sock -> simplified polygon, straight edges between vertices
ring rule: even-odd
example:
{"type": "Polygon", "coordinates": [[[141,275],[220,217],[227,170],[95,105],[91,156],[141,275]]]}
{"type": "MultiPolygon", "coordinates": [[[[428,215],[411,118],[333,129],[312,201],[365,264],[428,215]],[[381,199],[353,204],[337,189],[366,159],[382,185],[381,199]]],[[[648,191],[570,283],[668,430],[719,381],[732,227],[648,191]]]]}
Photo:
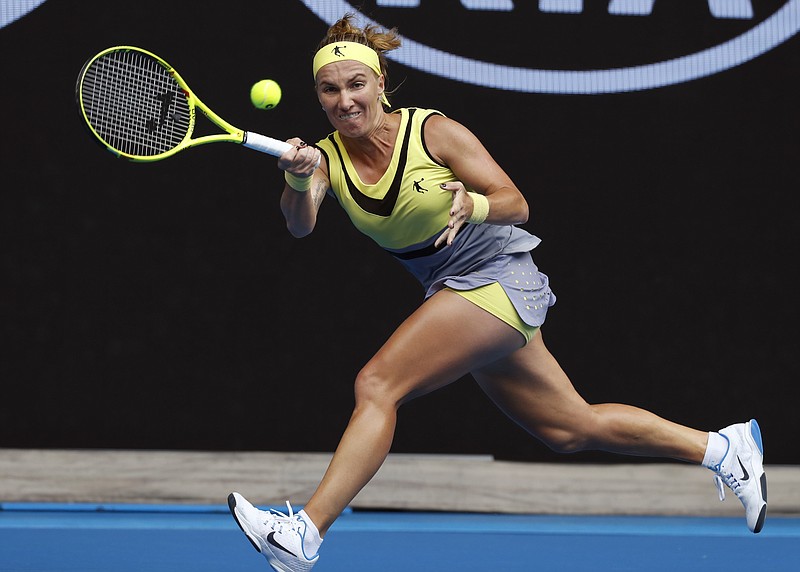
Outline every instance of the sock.
{"type": "Polygon", "coordinates": [[[702,463],[703,466],[712,470],[718,470],[724,458],[727,454],[730,446],[729,440],[724,436],[717,432],[709,432],[707,448],[702,463]]]}
{"type": "Polygon", "coordinates": [[[298,514],[307,525],[306,531],[304,537],[304,553],[310,558],[317,554],[323,539],[320,537],[319,532],[316,526],[304,510],[300,510],[298,514]]]}

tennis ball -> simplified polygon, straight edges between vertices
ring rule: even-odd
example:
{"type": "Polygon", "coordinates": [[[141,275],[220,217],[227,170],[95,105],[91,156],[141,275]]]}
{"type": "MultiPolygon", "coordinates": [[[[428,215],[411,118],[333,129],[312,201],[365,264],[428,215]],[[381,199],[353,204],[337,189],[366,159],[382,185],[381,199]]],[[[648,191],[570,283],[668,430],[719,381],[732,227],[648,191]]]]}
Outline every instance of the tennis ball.
{"type": "Polygon", "coordinates": [[[279,84],[273,80],[269,79],[265,79],[257,82],[251,87],[250,94],[251,101],[254,106],[259,109],[271,109],[278,105],[280,101],[282,93],[279,84]]]}

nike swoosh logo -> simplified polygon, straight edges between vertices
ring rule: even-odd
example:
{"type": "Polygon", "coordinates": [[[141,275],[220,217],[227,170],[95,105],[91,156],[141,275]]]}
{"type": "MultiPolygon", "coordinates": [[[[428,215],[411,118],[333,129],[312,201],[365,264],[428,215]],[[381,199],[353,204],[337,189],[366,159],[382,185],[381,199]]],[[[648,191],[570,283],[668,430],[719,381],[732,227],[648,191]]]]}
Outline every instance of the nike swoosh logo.
{"type": "Polygon", "coordinates": [[[739,458],[737,454],[737,459],[743,472],[743,476],[742,481],[747,481],[751,478],[750,477],[748,473],[742,463],[740,458],[739,458]]]}
{"type": "Polygon", "coordinates": [[[289,554],[294,557],[298,556],[287,549],[277,542],[274,538],[275,532],[271,532],[267,537],[267,542],[277,548],[289,554]]]}

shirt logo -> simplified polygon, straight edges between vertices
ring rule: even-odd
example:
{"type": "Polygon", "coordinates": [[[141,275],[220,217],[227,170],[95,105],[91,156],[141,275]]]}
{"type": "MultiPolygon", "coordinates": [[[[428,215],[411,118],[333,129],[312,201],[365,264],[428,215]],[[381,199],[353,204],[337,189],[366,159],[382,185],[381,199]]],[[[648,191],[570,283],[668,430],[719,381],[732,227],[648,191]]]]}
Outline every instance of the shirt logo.
{"type": "MultiPolygon", "coordinates": [[[[689,3],[649,0],[610,0],[605,3],[592,3],[580,0],[530,0],[524,2],[508,0],[461,0],[459,10],[465,20],[490,14],[498,27],[495,38],[487,38],[496,44],[511,26],[551,23],[575,34],[574,41],[588,46],[580,59],[595,62],[592,68],[581,67],[579,60],[570,64],[557,46],[536,44],[535,30],[528,32],[532,47],[527,59],[513,53],[500,62],[484,60],[481,50],[465,43],[451,46],[442,44],[442,37],[427,37],[413,28],[415,11],[421,14],[434,3],[421,0],[376,0],[377,9],[368,12],[387,19],[386,23],[367,17],[349,2],[342,0],[301,0],[313,13],[330,25],[347,12],[356,13],[361,23],[393,27],[387,15],[391,10],[392,20],[403,18],[403,47],[387,54],[389,59],[421,71],[469,84],[504,90],[532,93],[570,94],[602,94],[654,89],[707,77],[751,61],[793,37],[800,29],[800,0],[787,0],[776,9],[748,0],[708,0],[689,3]],[[694,35],[675,55],[663,53],[660,45],[647,52],[640,49],[644,37],[646,42],[663,44],[690,32],[694,35]],[[652,23],[668,12],[671,17],[663,35],[652,41],[652,23]],[[619,47],[615,29],[630,29],[637,33],[627,43],[627,51],[619,47]],[[610,54],[607,61],[597,61],[594,53],[604,54],[605,47],[610,54]],[[651,53],[648,61],[636,61],[640,53],[651,53]],[[552,69],[546,66],[548,57],[553,63],[552,69]],[[590,41],[580,34],[593,34],[590,41]],[[606,29],[606,34],[598,34],[597,29],[606,29]],[[698,24],[698,17],[707,18],[698,24]],[[708,19],[713,25],[702,24],[708,19]]],[[[462,36],[475,40],[476,36],[466,32],[462,36]]]]}

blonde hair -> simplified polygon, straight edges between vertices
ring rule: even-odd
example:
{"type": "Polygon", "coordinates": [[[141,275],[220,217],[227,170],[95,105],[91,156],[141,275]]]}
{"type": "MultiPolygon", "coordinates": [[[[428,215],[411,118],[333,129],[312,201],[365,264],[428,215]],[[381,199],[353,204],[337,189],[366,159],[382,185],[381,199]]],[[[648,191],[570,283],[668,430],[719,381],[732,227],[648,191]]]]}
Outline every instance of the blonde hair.
{"type": "Polygon", "coordinates": [[[387,60],[384,54],[399,47],[402,43],[396,28],[387,30],[375,25],[370,24],[361,29],[354,23],[355,15],[351,13],[347,13],[330,27],[325,36],[317,46],[317,51],[327,45],[342,42],[353,42],[365,45],[374,50],[378,55],[381,72],[388,84],[387,60]]]}

